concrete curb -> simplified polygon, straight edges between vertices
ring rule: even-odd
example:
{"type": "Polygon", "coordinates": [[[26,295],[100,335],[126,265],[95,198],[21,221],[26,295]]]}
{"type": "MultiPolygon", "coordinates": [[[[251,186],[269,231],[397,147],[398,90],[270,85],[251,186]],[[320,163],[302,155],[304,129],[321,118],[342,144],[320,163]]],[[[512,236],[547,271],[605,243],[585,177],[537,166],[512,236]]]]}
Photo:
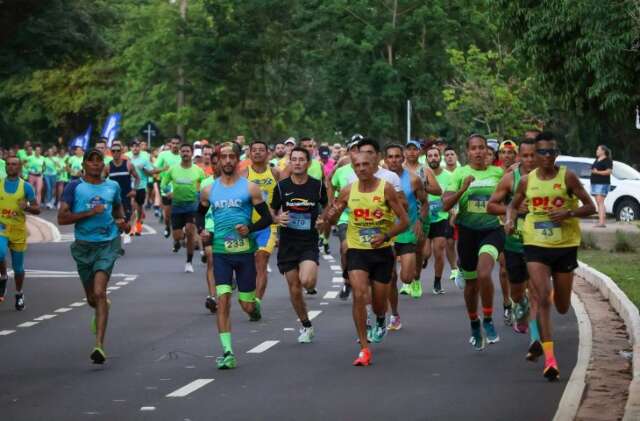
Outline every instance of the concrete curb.
{"type": "Polygon", "coordinates": [[[629,387],[629,392],[624,414],[623,421],[633,421],[640,420],[640,314],[638,309],[612,279],[584,263],[580,262],[580,266],[575,273],[600,291],[604,298],[609,300],[610,304],[625,322],[626,328],[629,335],[633,353],[632,362],[632,371],[633,377],[629,387]]]}
{"type": "Polygon", "coordinates": [[[579,333],[579,339],[578,352],[576,364],[568,381],[560,401],[555,415],[552,421],[565,421],[574,420],[580,406],[586,385],[586,374],[591,357],[592,347],[592,326],[584,305],[577,294],[572,292],[571,301],[578,323],[579,333]]]}
{"type": "Polygon", "coordinates": [[[27,224],[29,224],[29,220],[32,220],[38,223],[47,227],[51,234],[52,242],[61,242],[61,233],[56,225],[48,221],[43,218],[33,215],[27,215],[27,224]]]}

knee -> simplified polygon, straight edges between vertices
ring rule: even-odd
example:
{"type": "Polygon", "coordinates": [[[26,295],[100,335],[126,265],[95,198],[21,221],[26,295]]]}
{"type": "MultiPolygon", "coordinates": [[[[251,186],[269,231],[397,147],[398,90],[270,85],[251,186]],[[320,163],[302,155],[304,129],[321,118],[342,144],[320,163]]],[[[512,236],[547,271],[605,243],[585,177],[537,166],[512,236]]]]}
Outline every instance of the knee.
{"type": "Polygon", "coordinates": [[[102,301],[106,301],[107,297],[106,291],[102,290],[98,290],[100,291],[94,291],[93,296],[96,304],[102,301]]]}
{"type": "Polygon", "coordinates": [[[366,302],[367,297],[367,293],[366,289],[355,289],[352,291],[353,295],[353,299],[360,303],[365,302],[366,302]]]}

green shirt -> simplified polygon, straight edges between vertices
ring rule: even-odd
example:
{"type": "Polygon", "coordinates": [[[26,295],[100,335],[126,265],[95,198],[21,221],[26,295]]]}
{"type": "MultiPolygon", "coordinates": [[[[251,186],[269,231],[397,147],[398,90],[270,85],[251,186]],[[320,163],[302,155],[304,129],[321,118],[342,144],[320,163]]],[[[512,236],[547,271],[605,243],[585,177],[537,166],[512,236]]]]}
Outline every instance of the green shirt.
{"type": "Polygon", "coordinates": [[[149,180],[149,176],[145,170],[150,171],[154,169],[148,158],[141,153],[136,156],[131,155],[130,160],[131,164],[133,165],[140,179],[139,184],[134,188],[137,190],[146,189],[149,180]]]}
{"type": "Polygon", "coordinates": [[[26,159],[26,169],[28,173],[33,174],[39,175],[43,173],[45,161],[45,157],[41,155],[42,156],[37,156],[33,154],[26,159]]]}
{"type": "Polygon", "coordinates": [[[459,212],[456,220],[457,224],[473,230],[486,230],[500,227],[500,223],[497,216],[486,213],[486,205],[491,195],[496,189],[498,184],[504,173],[501,168],[494,166],[490,166],[485,170],[476,170],[467,165],[462,167],[459,167],[452,173],[450,182],[446,190],[450,192],[456,192],[461,189],[464,181],[468,176],[473,176],[475,179],[461,197],[459,203],[459,212]]]}
{"type": "MultiPolygon", "coordinates": [[[[346,164],[335,171],[333,176],[331,180],[332,185],[337,196],[341,190],[350,185],[349,181],[355,173],[351,164],[346,164]]],[[[338,225],[347,223],[349,218],[349,214],[348,209],[345,209],[341,215],[338,221],[338,225]]]]}
{"type": "Polygon", "coordinates": [[[6,170],[6,161],[2,159],[0,159],[0,178],[5,178],[7,177],[6,170]]]}
{"type": "MultiPolygon", "coordinates": [[[[524,253],[524,248],[521,230],[524,222],[524,217],[520,215],[517,215],[514,224],[514,229],[513,233],[505,237],[505,250],[517,253],[524,253]]],[[[520,169],[516,168],[513,172],[513,183],[511,188],[511,192],[506,199],[505,202],[509,203],[512,199],[521,178],[520,169]]]]}
{"type": "Polygon", "coordinates": [[[48,176],[53,176],[57,175],[58,169],[54,158],[50,157],[45,157],[44,162],[45,169],[44,170],[44,174],[48,176]]]}
{"type": "Polygon", "coordinates": [[[162,180],[163,185],[170,182],[173,186],[173,204],[177,206],[193,204],[197,201],[200,183],[206,178],[206,175],[202,169],[195,165],[191,165],[189,168],[185,168],[180,165],[175,165],[168,170],[166,178],[162,180]]]}
{"type": "Polygon", "coordinates": [[[68,159],[68,155],[66,155],[62,157],[56,156],[52,158],[56,164],[59,181],[64,182],[68,182],[69,180],[69,175],[65,167],[68,159]]]}
{"type": "Polygon", "coordinates": [[[308,169],[307,172],[309,176],[317,179],[318,180],[323,180],[323,170],[320,161],[316,160],[317,159],[312,159],[311,164],[308,169]]]}
{"type": "MultiPolygon", "coordinates": [[[[441,195],[437,195],[429,194],[428,197],[429,205],[430,223],[436,223],[448,219],[449,213],[443,210],[443,203],[441,195]]],[[[448,186],[449,186],[452,174],[452,173],[445,169],[442,169],[441,175],[436,175],[436,179],[442,190],[445,191],[448,186]]]]}
{"type": "MultiPolygon", "coordinates": [[[[179,154],[174,154],[171,150],[167,150],[160,152],[156,160],[155,165],[156,168],[172,167],[175,165],[179,165],[181,161],[179,154]]],[[[160,178],[161,186],[165,186],[161,190],[161,195],[165,195],[172,191],[172,184],[164,181],[168,174],[168,170],[160,173],[160,178]]]]}
{"type": "Polygon", "coordinates": [[[67,160],[67,162],[70,168],[69,175],[73,177],[78,177],[81,175],[83,167],[82,168],[83,158],[82,156],[71,155],[67,160]]]}

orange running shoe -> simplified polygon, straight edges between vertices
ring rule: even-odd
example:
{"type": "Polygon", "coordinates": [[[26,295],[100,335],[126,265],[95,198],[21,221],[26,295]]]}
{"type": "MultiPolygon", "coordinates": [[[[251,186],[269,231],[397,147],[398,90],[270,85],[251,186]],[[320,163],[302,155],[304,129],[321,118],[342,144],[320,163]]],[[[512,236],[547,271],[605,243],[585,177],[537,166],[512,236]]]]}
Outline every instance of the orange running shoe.
{"type": "Polygon", "coordinates": [[[555,381],[559,379],[559,371],[556,359],[553,357],[545,361],[545,367],[543,373],[544,377],[550,382],[555,381]]]}
{"type": "Polygon", "coordinates": [[[371,363],[371,352],[368,348],[364,348],[359,352],[358,357],[353,363],[354,366],[369,366],[371,363]]]}
{"type": "Polygon", "coordinates": [[[140,220],[137,220],[135,226],[135,235],[140,236],[142,232],[142,224],[140,220]]]}

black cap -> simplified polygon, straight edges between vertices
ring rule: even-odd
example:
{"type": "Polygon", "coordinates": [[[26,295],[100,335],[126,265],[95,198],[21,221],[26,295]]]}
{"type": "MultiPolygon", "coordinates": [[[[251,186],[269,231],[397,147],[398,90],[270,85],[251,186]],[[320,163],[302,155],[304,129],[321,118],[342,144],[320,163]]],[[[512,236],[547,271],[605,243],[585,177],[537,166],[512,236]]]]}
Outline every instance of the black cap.
{"type": "Polygon", "coordinates": [[[93,148],[91,149],[85,153],[83,158],[83,162],[88,161],[93,155],[97,155],[102,160],[104,160],[104,156],[102,152],[100,150],[93,148]]]}
{"type": "Polygon", "coordinates": [[[326,158],[330,157],[331,153],[330,149],[326,146],[322,146],[318,148],[319,155],[324,158],[326,158]]]}

